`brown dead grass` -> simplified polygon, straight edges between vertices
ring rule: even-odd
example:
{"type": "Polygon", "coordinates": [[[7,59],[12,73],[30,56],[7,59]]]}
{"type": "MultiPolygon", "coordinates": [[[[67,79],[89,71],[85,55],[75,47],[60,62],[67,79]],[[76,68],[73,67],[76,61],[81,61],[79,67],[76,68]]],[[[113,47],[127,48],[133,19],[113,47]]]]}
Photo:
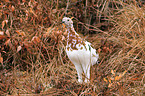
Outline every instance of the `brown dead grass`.
{"type": "Polygon", "coordinates": [[[68,8],[66,8],[67,2],[64,0],[21,0],[2,0],[0,7],[0,50],[0,95],[18,95],[22,96],[25,95],[46,95],[50,96],[55,95],[68,95],[76,96],[80,95],[95,96],[122,96],[131,95],[138,96],[136,95],[143,96],[145,93],[145,46],[145,7],[141,1],[130,0],[126,0],[126,2],[122,2],[121,0],[104,0],[92,1],[84,0],[80,1],[74,0],[70,1],[68,8]],[[77,84],[77,74],[74,66],[69,60],[66,55],[64,51],[65,33],[60,23],[62,18],[65,14],[69,17],[74,17],[74,24],[76,31],[80,33],[80,35],[90,42],[96,49],[100,55],[100,64],[92,66],[91,75],[91,80],[90,84],[77,84]]]}

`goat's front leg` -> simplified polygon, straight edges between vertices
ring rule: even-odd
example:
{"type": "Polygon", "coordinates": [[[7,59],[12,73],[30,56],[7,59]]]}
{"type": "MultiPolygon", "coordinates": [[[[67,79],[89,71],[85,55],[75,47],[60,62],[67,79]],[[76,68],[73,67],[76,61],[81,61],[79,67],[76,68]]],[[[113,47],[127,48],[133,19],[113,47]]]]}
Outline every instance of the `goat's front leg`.
{"type": "Polygon", "coordinates": [[[83,82],[82,77],[83,70],[81,64],[74,64],[77,71],[78,77],[78,82],[81,83],[83,82]]]}

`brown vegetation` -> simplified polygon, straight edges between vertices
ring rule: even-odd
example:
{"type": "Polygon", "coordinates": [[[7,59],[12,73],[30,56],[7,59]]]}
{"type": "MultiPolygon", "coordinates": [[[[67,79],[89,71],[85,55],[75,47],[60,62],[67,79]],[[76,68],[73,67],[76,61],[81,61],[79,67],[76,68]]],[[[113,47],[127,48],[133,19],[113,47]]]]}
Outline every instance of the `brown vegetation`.
{"type": "Polygon", "coordinates": [[[145,93],[145,12],[145,8],[143,0],[91,0],[67,0],[67,2],[64,0],[1,0],[0,11],[0,94],[3,95],[47,95],[62,95],[81,96],[85,95],[90,96],[124,96],[131,95],[138,96],[136,95],[143,96],[145,93]],[[91,43],[100,55],[100,63],[93,66],[91,72],[91,80],[90,84],[77,84],[77,74],[74,66],[69,60],[66,55],[64,50],[65,34],[61,24],[61,20],[65,15],[68,17],[74,17],[74,26],[77,32],[83,37],[91,43]]]}

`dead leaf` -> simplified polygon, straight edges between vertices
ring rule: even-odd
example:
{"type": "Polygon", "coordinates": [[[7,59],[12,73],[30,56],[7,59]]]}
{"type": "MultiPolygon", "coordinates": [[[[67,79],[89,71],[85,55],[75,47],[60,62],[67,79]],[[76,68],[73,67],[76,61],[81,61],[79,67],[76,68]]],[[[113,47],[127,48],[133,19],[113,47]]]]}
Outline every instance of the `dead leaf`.
{"type": "Polygon", "coordinates": [[[10,47],[11,49],[13,46],[11,42],[9,38],[5,43],[5,45],[10,47]]]}
{"type": "Polygon", "coordinates": [[[107,86],[110,88],[113,84],[111,83],[107,86]]]}
{"type": "Polygon", "coordinates": [[[7,36],[10,37],[10,34],[8,28],[6,31],[7,36]]]}
{"type": "Polygon", "coordinates": [[[11,7],[12,11],[13,13],[15,9],[15,8],[12,4],[12,9],[11,7]]]}
{"type": "Polygon", "coordinates": [[[106,82],[108,82],[106,78],[104,78],[102,79],[106,82]]]}
{"type": "Polygon", "coordinates": [[[26,36],[25,32],[21,32],[22,37],[23,36],[26,36]]]}
{"type": "Polygon", "coordinates": [[[101,52],[101,48],[99,48],[98,51],[99,54],[101,52]]]}
{"type": "Polygon", "coordinates": [[[50,32],[52,29],[52,27],[48,27],[50,28],[47,28],[47,32],[50,32]]]}
{"type": "Polygon", "coordinates": [[[111,72],[114,76],[115,74],[115,73],[112,69],[111,72]]]}
{"type": "Polygon", "coordinates": [[[0,57],[0,63],[4,64],[3,63],[3,59],[4,58],[0,57]]]}
{"type": "Polygon", "coordinates": [[[122,75],[123,77],[127,71],[125,70],[122,75]]]}
{"type": "Polygon", "coordinates": [[[37,16],[32,8],[30,8],[30,13],[32,13],[36,18],[37,16]]]}
{"type": "Polygon", "coordinates": [[[75,18],[73,17],[69,18],[71,19],[75,18]]]}
{"type": "Polygon", "coordinates": [[[26,16],[29,14],[29,11],[27,10],[25,10],[26,16]]]}
{"type": "Polygon", "coordinates": [[[0,54],[0,62],[3,66],[3,57],[1,57],[1,52],[0,54]]]}
{"type": "Polygon", "coordinates": [[[8,53],[6,51],[2,51],[4,53],[8,53]]]}
{"type": "Polygon", "coordinates": [[[20,35],[20,31],[18,30],[15,31],[19,34],[17,35],[20,35]]]}
{"type": "Polygon", "coordinates": [[[4,27],[8,22],[8,20],[4,20],[3,22],[2,20],[2,30],[4,27]]]}
{"type": "Polygon", "coordinates": [[[5,43],[6,47],[10,42],[10,39],[8,39],[5,43]]]}
{"type": "Polygon", "coordinates": [[[115,79],[115,81],[120,79],[121,77],[120,76],[116,76],[115,79]]]}
{"type": "Polygon", "coordinates": [[[5,0],[5,2],[11,2],[9,0],[5,0]]]}
{"type": "Polygon", "coordinates": [[[62,35],[62,31],[58,30],[60,31],[54,31],[55,35],[55,36],[59,36],[62,35]]]}
{"type": "Polygon", "coordinates": [[[25,32],[21,32],[18,30],[15,31],[19,34],[17,35],[26,36],[25,32]]]}
{"type": "Polygon", "coordinates": [[[111,83],[111,79],[112,78],[108,77],[107,76],[109,83],[111,83]]]}
{"type": "Polygon", "coordinates": [[[118,76],[115,77],[115,80],[118,80],[124,76],[127,71],[125,70],[123,73],[118,76]]]}
{"type": "Polygon", "coordinates": [[[23,3],[27,2],[25,1],[27,0],[22,0],[23,3]]]}
{"type": "Polygon", "coordinates": [[[46,37],[50,35],[52,28],[53,27],[49,27],[48,29],[47,27],[47,31],[44,35],[44,37],[46,37]]]}
{"type": "Polygon", "coordinates": [[[21,17],[20,19],[20,23],[24,22],[23,21],[21,17]]]}
{"type": "Polygon", "coordinates": [[[2,21],[2,30],[5,25],[5,21],[2,21]]]}
{"type": "Polygon", "coordinates": [[[0,31],[0,35],[4,35],[4,32],[2,31],[0,31]]]}
{"type": "Polygon", "coordinates": [[[58,10],[54,9],[53,8],[52,13],[56,13],[57,11],[58,10]]]}
{"type": "Polygon", "coordinates": [[[65,36],[65,38],[68,34],[66,30],[63,34],[65,36]]]}
{"type": "Polygon", "coordinates": [[[118,85],[122,85],[118,82],[117,83],[118,85]]]}
{"type": "Polygon", "coordinates": [[[62,25],[65,29],[66,27],[64,23],[63,22],[62,25]]]}
{"type": "Polygon", "coordinates": [[[132,78],[131,80],[135,81],[139,79],[137,78],[132,78]]]}
{"type": "Polygon", "coordinates": [[[31,0],[28,2],[28,6],[31,6],[31,0]]]}
{"type": "Polygon", "coordinates": [[[39,37],[35,36],[34,36],[31,41],[35,43],[40,43],[40,41],[41,41],[39,37]]]}
{"type": "Polygon", "coordinates": [[[8,20],[5,20],[6,25],[8,22],[8,20]]]}
{"type": "Polygon", "coordinates": [[[5,37],[7,36],[0,35],[0,40],[7,38],[5,37]]]}
{"type": "Polygon", "coordinates": [[[66,39],[65,38],[62,34],[62,41],[66,39]]]}
{"type": "Polygon", "coordinates": [[[23,47],[19,46],[17,48],[17,52],[19,52],[22,48],[23,47]]]}

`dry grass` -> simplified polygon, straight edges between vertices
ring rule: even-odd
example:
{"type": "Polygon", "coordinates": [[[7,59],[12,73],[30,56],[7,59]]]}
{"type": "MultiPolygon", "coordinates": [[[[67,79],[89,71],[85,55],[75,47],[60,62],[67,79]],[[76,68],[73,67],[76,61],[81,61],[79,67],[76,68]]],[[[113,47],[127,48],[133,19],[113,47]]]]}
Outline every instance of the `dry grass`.
{"type": "Polygon", "coordinates": [[[138,96],[136,95],[143,96],[145,93],[145,25],[145,6],[143,6],[144,1],[138,0],[123,0],[103,0],[94,1],[82,0],[72,0],[68,3],[64,0],[21,0],[2,0],[0,7],[0,68],[0,95],[21,95],[19,96],[27,95],[39,95],[46,95],[50,96],[54,95],[81,96],[85,95],[88,96],[131,96],[131,95],[138,96]],[[91,84],[77,84],[77,74],[74,66],[69,60],[66,55],[64,51],[65,36],[64,31],[61,24],[60,25],[61,20],[64,15],[70,17],[74,17],[74,25],[76,30],[80,35],[93,44],[96,49],[100,55],[100,64],[93,66],[91,72],[91,84]],[[67,8],[67,4],[69,4],[67,8]]]}

